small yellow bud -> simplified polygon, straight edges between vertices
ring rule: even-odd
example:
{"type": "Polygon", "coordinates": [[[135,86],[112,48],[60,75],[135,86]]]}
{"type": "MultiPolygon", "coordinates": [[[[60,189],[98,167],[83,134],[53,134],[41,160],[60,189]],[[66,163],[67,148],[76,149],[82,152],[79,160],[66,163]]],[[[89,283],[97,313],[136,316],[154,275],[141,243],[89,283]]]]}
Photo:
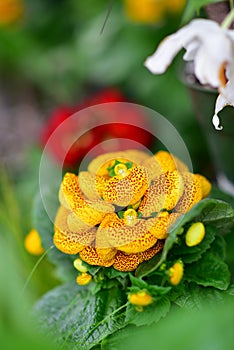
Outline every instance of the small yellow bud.
{"type": "Polygon", "coordinates": [[[193,223],[186,233],[185,238],[186,245],[190,247],[198,245],[203,239],[205,235],[205,228],[203,223],[202,222],[193,223]]]}
{"type": "Polygon", "coordinates": [[[180,282],[183,276],[183,270],[184,272],[183,263],[182,261],[177,261],[169,270],[169,275],[170,281],[172,285],[178,285],[180,282]]]}
{"type": "Polygon", "coordinates": [[[121,163],[122,164],[118,164],[114,167],[114,171],[117,176],[121,177],[121,178],[126,176],[128,172],[128,169],[126,165],[121,163]]]}
{"type": "Polygon", "coordinates": [[[139,291],[141,292],[134,293],[129,295],[128,298],[130,303],[134,305],[141,306],[146,306],[152,303],[153,301],[153,299],[151,295],[145,291],[139,291]]]}
{"type": "Polygon", "coordinates": [[[27,235],[25,238],[24,245],[26,249],[30,254],[35,255],[41,255],[43,252],[44,254],[44,249],[41,244],[41,240],[38,232],[36,229],[32,229],[27,235]]]}
{"type": "Polygon", "coordinates": [[[77,276],[76,280],[77,284],[82,285],[86,285],[90,283],[92,279],[92,276],[89,274],[85,272],[81,274],[82,275],[77,276]]]}
{"type": "Polygon", "coordinates": [[[78,259],[74,260],[73,264],[76,269],[80,272],[84,273],[88,271],[88,268],[87,267],[83,265],[83,261],[81,259],[77,258],[78,259]]]}
{"type": "Polygon", "coordinates": [[[124,212],[124,223],[129,226],[133,226],[135,224],[137,217],[138,216],[136,211],[133,209],[129,209],[124,212]]]}

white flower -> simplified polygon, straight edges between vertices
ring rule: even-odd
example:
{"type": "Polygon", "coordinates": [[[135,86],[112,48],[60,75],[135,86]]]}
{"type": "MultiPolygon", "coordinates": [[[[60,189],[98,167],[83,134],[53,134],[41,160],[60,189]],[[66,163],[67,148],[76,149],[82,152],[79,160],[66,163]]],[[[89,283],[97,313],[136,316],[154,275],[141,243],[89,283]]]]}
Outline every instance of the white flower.
{"type": "Polygon", "coordinates": [[[216,101],[215,112],[212,120],[216,129],[222,129],[222,126],[219,126],[219,119],[217,114],[227,105],[234,106],[234,31],[220,27],[216,22],[204,19],[195,19],[175,33],[165,38],[159,46],[154,54],[146,59],[145,65],[152,73],[157,74],[164,73],[168,66],[179,51],[184,48],[186,51],[183,57],[185,61],[194,61],[194,66],[195,74],[201,84],[208,84],[213,87],[218,89],[219,95],[216,101]]]}

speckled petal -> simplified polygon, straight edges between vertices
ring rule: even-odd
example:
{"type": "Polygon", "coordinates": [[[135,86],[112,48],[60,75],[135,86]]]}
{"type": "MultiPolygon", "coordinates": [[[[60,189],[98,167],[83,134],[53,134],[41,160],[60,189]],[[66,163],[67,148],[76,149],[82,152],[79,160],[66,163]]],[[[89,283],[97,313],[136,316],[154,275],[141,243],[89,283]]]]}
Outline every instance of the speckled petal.
{"type": "Polygon", "coordinates": [[[163,247],[163,241],[159,240],[158,240],[156,244],[152,247],[143,252],[134,254],[127,254],[123,252],[119,251],[117,252],[113,266],[116,270],[128,272],[126,271],[132,271],[136,269],[141,262],[149,260],[159,252],[160,252],[163,247]]]}
{"type": "Polygon", "coordinates": [[[158,212],[163,209],[172,210],[175,206],[183,192],[183,180],[181,177],[179,172],[175,171],[169,171],[164,174],[162,174],[155,179],[152,184],[146,192],[144,197],[138,210],[145,216],[151,216],[152,213],[158,212]]]}
{"type": "Polygon", "coordinates": [[[184,186],[184,190],[182,195],[175,208],[175,211],[182,213],[186,213],[187,212],[191,209],[193,205],[200,201],[202,198],[202,188],[201,184],[200,179],[193,174],[188,172],[186,172],[181,174],[181,175],[183,179],[184,186]]]}
{"type": "Polygon", "coordinates": [[[111,178],[107,183],[103,192],[103,198],[106,202],[114,204],[120,206],[124,207],[131,204],[134,204],[141,199],[148,187],[149,181],[147,172],[146,168],[137,166],[129,169],[128,174],[124,178],[120,179],[116,177],[111,178]]]}
{"type": "Polygon", "coordinates": [[[194,174],[195,178],[199,179],[202,189],[202,198],[204,198],[208,196],[211,190],[212,186],[210,182],[202,175],[198,174],[194,174]]]}
{"type": "Polygon", "coordinates": [[[108,238],[103,230],[100,228],[102,224],[100,224],[96,234],[96,238],[95,245],[97,253],[101,259],[105,262],[111,261],[115,256],[117,252],[117,249],[111,246],[108,240],[108,238]]]}
{"type": "Polygon", "coordinates": [[[78,177],[74,174],[70,173],[66,173],[63,179],[60,190],[60,194],[59,198],[62,205],[65,201],[65,206],[75,213],[79,219],[90,225],[94,226],[101,222],[106,213],[110,212],[114,212],[114,208],[112,205],[101,200],[91,201],[87,200],[84,196],[79,187],[79,181],[78,177]]]}
{"type": "Polygon", "coordinates": [[[80,253],[80,258],[85,262],[91,265],[95,265],[100,266],[109,267],[114,264],[114,259],[108,260],[110,261],[105,261],[101,258],[97,252],[96,248],[91,246],[87,246],[89,247],[85,247],[80,253]]]}
{"type": "Polygon", "coordinates": [[[83,230],[71,231],[67,224],[67,218],[70,213],[70,211],[65,208],[61,206],[58,211],[55,219],[54,228],[54,238],[53,238],[55,246],[61,251],[68,254],[76,254],[82,250],[85,246],[90,244],[95,238],[96,232],[96,228],[93,227],[87,231],[83,230]]]}
{"type": "Polygon", "coordinates": [[[188,171],[188,167],[179,159],[175,156],[165,151],[161,150],[155,154],[155,157],[161,166],[163,171],[164,172],[168,171],[172,171],[176,170],[180,172],[186,172],[188,171]]]}
{"type": "Polygon", "coordinates": [[[116,270],[126,272],[135,270],[137,268],[141,261],[141,256],[140,258],[139,254],[126,254],[122,252],[118,251],[115,257],[115,260],[113,266],[116,270]]]}
{"type": "Polygon", "coordinates": [[[155,218],[151,218],[147,220],[148,228],[150,233],[154,235],[157,239],[165,239],[167,236],[167,230],[170,217],[170,214],[166,211],[162,212],[160,212],[155,218]]]}
{"type": "Polygon", "coordinates": [[[155,245],[147,250],[138,254],[139,255],[140,263],[144,261],[147,261],[151,259],[152,258],[163,249],[164,244],[164,240],[160,240],[158,239],[155,245]]]}
{"type": "Polygon", "coordinates": [[[103,177],[90,173],[86,171],[83,171],[79,173],[79,186],[81,190],[84,194],[87,199],[92,200],[99,200],[101,199],[102,189],[104,186],[106,179],[103,177]]]}

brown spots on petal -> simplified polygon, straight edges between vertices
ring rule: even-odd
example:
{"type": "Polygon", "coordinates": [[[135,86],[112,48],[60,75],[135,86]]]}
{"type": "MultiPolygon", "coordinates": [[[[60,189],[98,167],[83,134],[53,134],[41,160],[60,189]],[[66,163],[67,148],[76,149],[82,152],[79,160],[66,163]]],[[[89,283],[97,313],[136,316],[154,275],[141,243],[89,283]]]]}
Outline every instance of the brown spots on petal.
{"type": "Polygon", "coordinates": [[[116,177],[111,178],[107,183],[103,192],[103,198],[106,202],[114,204],[118,206],[124,207],[129,205],[134,204],[139,201],[144,194],[148,187],[149,183],[148,175],[146,169],[142,167],[137,166],[137,167],[130,168],[126,177],[120,179],[116,177]]]}
{"type": "Polygon", "coordinates": [[[198,179],[200,182],[202,190],[202,198],[204,198],[208,196],[211,190],[211,186],[212,187],[210,182],[202,175],[198,174],[194,174],[194,177],[198,179]]]}
{"type": "Polygon", "coordinates": [[[80,253],[80,258],[85,262],[91,265],[95,265],[100,266],[109,267],[114,264],[114,259],[110,259],[109,261],[104,261],[99,255],[95,247],[90,246],[86,246],[80,253]]]}
{"type": "Polygon", "coordinates": [[[139,211],[145,216],[151,216],[152,213],[161,211],[163,209],[170,210],[174,208],[180,197],[183,192],[183,180],[179,172],[175,171],[169,171],[156,177],[152,184],[146,192],[144,197],[139,207],[139,211]]]}
{"type": "Polygon", "coordinates": [[[188,172],[186,174],[186,172],[181,174],[181,175],[183,179],[184,186],[184,190],[182,195],[175,208],[175,211],[182,213],[186,213],[187,212],[192,208],[194,204],[198,203],[202,198],[202,188],[201,183],[199,178],[193,174],[188,172]]]}
{"type": "Polygon", "coordinates": [[[160,164],[163,171],[163,172],[172,171],[176,170],[180,172],[188,171],[188,167],[179,159],[175,156],[165,151],[160,151],[155,154],[155,157],[159,164],[160,164]]]}
{"type": "Polygon", "coordinates": [[[170,214],[166,211],[162,212],[161,212],[154,218],[148,219],[147,221],[149,232],[153,235],[158,239],[165,239],[167,236],[167,231],[168,225],[170,218],[170,214]]]}
{"type": "Polygon", "coordinates": [[[152,247],[143,252],[134,254],[127,254],[123,252],[118,251],[116,255],[115,260],[113,266],[116,270],[123,271],[132,271],[136,269],[141,262],[149,260],[162,250],[163,246],[163,241],[158,240],[156,244],[152,247]]]}
{"type": "Polygon", "coordinates": [[[85,230],[84,228],[77,228],[77,230],[71,231],[68,225],[67,219],[70,211],[65,208],[61,206],[58,211],[55,219],[54,228],[55,233],[54,234],[54,243],[57,248],[61,251],[67,254],[76,254],[86,247],[84,246],[91,244],[95,238],[96,234],[96,228],[93,227],[85,230]]]}
{"type": "Polygon", "coordinates": [[[79,219],[90,225],[94,226],[101,222],[106,213],[115,211],[112,205],[101,200],[91,201],[86,199],[79,186],[79,181],[78,177],[74,174],[70,173],[66,173],[64,177],[61,185],[59,198],[62,204],[63,204],[73,212],[74,212],[79,219]]]}
{"type": "Polygon", "coordinates": [[[106,179],[103,177],[93,174],[90,173],[86,171],[83,171],[79,173],[79,186],[81,190],[87,199],[92,200],[99,200],[101,199],[102,189],[104,186],[106,179]]]}

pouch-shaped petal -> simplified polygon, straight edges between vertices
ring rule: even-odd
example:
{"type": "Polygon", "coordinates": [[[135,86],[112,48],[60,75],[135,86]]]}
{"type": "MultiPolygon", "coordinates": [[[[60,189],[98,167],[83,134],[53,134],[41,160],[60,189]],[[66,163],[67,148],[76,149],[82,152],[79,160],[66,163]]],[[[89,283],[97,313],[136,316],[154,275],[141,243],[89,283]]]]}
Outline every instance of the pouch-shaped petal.
{"type": "Polygon", "coordinates": [[[91,265],[94,265],[106,267],[110,267],[114,263],[114,259],[106,260],[104,261],[99,255],[95,247],[89,246],[87,247],[85,247],[80,253],[80,258],[85,262],[91,265]]]}
{"type": "Polygon", "coordinates": [[[156,178],[146,192],[140,205],[138,210],[141,212],[144,217],[152,216],[152,213],[158,212],[164,209],[168,210],[172,210],[175,206],[183,192],[183,180],[178,171],[169,171],[163,174],[162,174],[156,178]]]}
{"type": "Polygon", "coordinates": [[[71,210],[71,211],[75,213],[78,218],[88,224],[94,226],[101,222],[106,213],[114,211],[114,207],[109,203],[106,203],[101,200],[91,201],[86,199],[79,186],[79,181],[78,177],[74,174],[70,173],[66,173],[63,179],[60,190],[59,198],[61,203],[71,210]]]}
{"type": "Polygon", "coordinates": [[[139,201],[144,194],[148,187],[149,182],[148,173],[144,167],[137,166],[128,170],[128,175],[122,178],[119,178],[115,176],[108,181],[103,192],[103,198],[106,202],[114,204],[121,207],[125,207],[132,204],[132,205],[139,201]]]}
{"type": "Polygon", "coordinates": [[[68,254],[76,254],[86,247],[86,245],[90,245],[94,241],[96,233],[96,228],[92,227],[85,230],[84,228],[77,227],[77,231],[71,231],[69,227],[68,228],[68,223],[67,219],[71,212],[65,208],[61,206],[58,211],[55,219],[54,228],[54,236],[53,238],[55,246],[61,251],[68,254]]]}
{"type": "Polygon", "coordinates": [[[186,172],[181,174],[181,175],[183,179],[184,186],[184,190],[182,195],[175,208],[175,211],[182,213],[185,213],[189,211],[193,206],[195,204],[201,200],[203,196],[202,189],[202,187],[200,179],[193,174],[188,172],[186,172]]]}

